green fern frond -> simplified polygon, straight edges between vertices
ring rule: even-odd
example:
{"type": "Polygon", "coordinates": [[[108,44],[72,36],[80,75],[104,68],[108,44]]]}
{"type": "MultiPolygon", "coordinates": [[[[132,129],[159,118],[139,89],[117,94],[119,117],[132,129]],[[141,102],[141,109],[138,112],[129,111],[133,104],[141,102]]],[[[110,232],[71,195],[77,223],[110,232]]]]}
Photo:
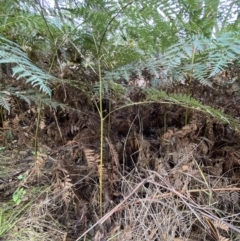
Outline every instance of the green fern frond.
{"type": "MultiPolygon", "coordinates": [[[[11,95],[23,100],[24,101],[30,106],[33,103],[37,106],[41,105],[39,104],[41,103],[55,110],[57,110],[57,108],[59,108],[63,110],[67,109],[71,109],[72,108],[62,103],[55,101],[47,96],[42,94],[43,93],[36,92],[36,91],[31,89],[29,90],[22,91],[17,88],[9,88],[9,92],[11,95]]],[[[72,110],[76,111],[73,107],[72,110]]]]}
{"type": "Polygon", "coordinates": [[[0,94],[0,106],[1,106],[6,110],[9,112],[10,112],[10,102],[9,104],[10,99],[10,95],[9,93],[5,91],[1,91],[0,94]]]}
{"type": "Polygon", "coordinates": [[[171,76],[175,80],[184,81],[185,75],[189,74],[201,83],[201,84],[211,86],[212,82],[211,78],[220,72],[239,61],[240,47],[238,43],[239,36],[234,33],[226,33],[214,39],[212,38],[208,39],[202,35],[197,35],[185,40],[181,40],[176,44],[172,45],[164,54],[159,53],[157,56],[150,56],[148,60],[135,62],[114,70],[115,77],[121,77],[128,81],[129,79],[130,73],[136,73],[139,75],[143,69],[148,69],[152,75],[158,78],[161,71],[167,73],[166,78],[171,76]],[[192,63],[193,56],[195,61],[192,63]]]}
{"type": "Polygon", "coordinates": [[[234,127],[239,130],[240,126],[240,122],[231,116],[228,115],[224,113],[220,110],[215,109],[209,106],[203,104],[197,100],[187,95],[183,94],[169,94],[163,91],[160,91],[154,88],[150,88],[143,91],[146,93],[146,97],[147,101],[152,101],[161,103],[163,101],[164,103],[171,104],[175,104],[183,107],[192,109],[203,112],[206,114],[211,116],[223,123],[228,124],[234,127]]]}
{"type": "Polygon", "coordinates": [[[30,106],[31,104],[31,99],[28,97],[32,94],[36,96],[39,93],[37,93],[33,90],[25,90],[23,91],[18,88],[10,87],[8,89],[11,95],[12,96],[16,97],[24,101],[30,106]]]}
{"type": "Polygon", "coordinates": [[[26,54],[22,51],[20,49],[16,44],[2,37],[0,37],[0,63],[12,64],[15,66],[12,68],[13,72],[13,76],[16,76],[18,80],[19,79],[22,78],[26,79],[26,83],[30,83],[34,86],[38,86],[40,90],[49,95],[51,95],[51,90],[49,86],[50,82],[50,81],[54,79],[52,76],[45,73],[40,69],[31,63],[31,62],[26,54]]]}

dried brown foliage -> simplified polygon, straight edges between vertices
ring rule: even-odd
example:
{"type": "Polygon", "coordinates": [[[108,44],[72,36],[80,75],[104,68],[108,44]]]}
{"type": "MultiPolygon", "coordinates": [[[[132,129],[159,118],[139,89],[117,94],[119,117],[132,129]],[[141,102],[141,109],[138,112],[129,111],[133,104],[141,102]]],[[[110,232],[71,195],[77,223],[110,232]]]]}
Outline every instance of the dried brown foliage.
{"type": "MultiPolygon", "coordinates": [[[[240,231],[237,227],[239,222],[239,181],[240,174],[239,133],[208,116],[196,111],[189,111],[189,121],[187,125],[184,124],[185,109],[174,105],[154,104],[127,107],[112,113],[105,121],[103,181],[104,218],[99,217],[99,191],[98,187],[99,175],[100,151],[99,139],[100,133],[99,126],[100,120],[94,104],[83,91],[79,96],[76,89],[70,86],[65,85],[66,99],[63,91],[60,87],[53,93],[56,100],[64,99],[67,104],[82,111],[60,110],[54,111],[48,107],[43,108],[39,135],[40,151],[36,157],[31,154],[37,111],[35,106],[23,110],[20,104],[2,123],[2,143],[8,143],[9,148],[26,149],[31,150],[17,157],[17,164],[21,163],[22,168],[17,173],[11,172],[0,184],[0,193],[7,200],[17,185],[24,185],[33,186],[37,184],[51,186],[49,193],[42,191],[38,198],[39,202],[39,208],[37,212],[43,214],[43,219],[51,217],[62,225],[66,231],[61,237],[67,240],[76,240],[82,236],[92,240],[164,240],[168,241],[191,240],[217,240],[221,241],[238,240],[240,231]],[[28,179],[24,184],[16,180],[16,174],[30,170],[28,179]]],[[[199,90],[195,97],[200,97],[201,93],[205,93],[205,103],[213,96],[216,106],[221,106],[224,102],[223,98],[229,98],[226,93],[220,97],[206,93],[205,87],[198,86],[199,90]]],[[[236,103],[226,110],[230,114],[236,115],[239,110],[238,103],[238,97],[234,96],[228,103],[236,103]]],[[[136,101],[144,100],[144,96],[140,90],[134,87],[130,98],[136,101]]],[[[178,91],[186,91],[185,86],[179,85],[178,91]]],[[[106,115],[111,110],[106,109],[106,115]]]]}

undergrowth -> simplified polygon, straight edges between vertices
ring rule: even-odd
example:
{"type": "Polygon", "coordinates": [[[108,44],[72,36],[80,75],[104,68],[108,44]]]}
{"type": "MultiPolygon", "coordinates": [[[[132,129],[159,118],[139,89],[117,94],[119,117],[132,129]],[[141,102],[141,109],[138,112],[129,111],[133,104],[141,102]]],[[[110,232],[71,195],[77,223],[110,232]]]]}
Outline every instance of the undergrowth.
{"type": "MultiPolygon", "coordinates": [[[[55,1],[55,8],[47,8],[45,1],[29,4],[12,0],[4,4],[1,13],[0,60],[1,145],[6,146],[4,153],[11,160],[11,165],[1,158],[0,183],[0,238],[7,240],[154,240],[178,241],[183,240],[219,241],[239,240],[239,172],[240,168],[239,139],[239,46],[238,19],[234,24],[226,26],[229,19],[221,4],[214,1],[206,1],[203,10],[195,2],[172,4],[168,1],[157,1],[150,5],[148,1],[101,2],[97,1],[71,2],[71,9],[55,1]],[[218,20],[219,13],[223,17],[219,26],[218,20]]],[[[229,12],[235,4],[231,3],[224,8],[229,12]]]]}

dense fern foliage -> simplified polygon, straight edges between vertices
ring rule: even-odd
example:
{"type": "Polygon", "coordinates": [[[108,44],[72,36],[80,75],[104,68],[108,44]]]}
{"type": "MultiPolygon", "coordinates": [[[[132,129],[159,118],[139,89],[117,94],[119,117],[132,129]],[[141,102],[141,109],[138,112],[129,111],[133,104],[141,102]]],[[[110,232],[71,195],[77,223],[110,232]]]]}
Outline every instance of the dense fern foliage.
{"type": "Polygon", "coordinates": [[[168,78],[172,77],[172,81],[184,81],[187,74],[192,74],[194,78],[198,80],[205,85],[211,85],[210,79],[217,74],[225,69],[239,64],[239,59],[238,57],[240,49],[239,40],[240,36],[239,33],[231,32],[223,34],[216,38],[207,38],[202,35],[194,35],[178,42],[167,49],[163,54],[157,53],[145,61],[138,62],[121,67],[112,75],[117,79],[124,76],[127,81],[131,78],[128,74],[132,71],[141,75],[141,70],[147,68],[154,77],[159,77],[159,72],[166,73],[168,78]]]}
{"type": "MultiPolygon", "coordinates": [[[[233,1],[224,4],[217,0],[211,1],[207,0],[203,1],[154,1],[150,2],[145,0],[135,1],[55,1],[54,6],[44,1],[40,2],[11,0],[4,3],[1,12],[1,24],[0,28],[3,35],[1,39],[1,64],[11,64],[13,76],[17,79],[23,78],[33,86],[37,86],[47,95],[51,94],[50,84],[55,78],[46,74],[56,62],[60,70],[67,66],[77,65],[79,68],[92,71],[96,74],[100,63],[104,76],[104,89],[106,94],[109,90],[109,86],[119,96],[118,90],[123,94],[129,91],[129,83],[133,76],[141,77],[145,69],[149,75],[150,86],[155,87],[171,83],[196,80],[205,85],[211,86],[215,76],[225,69],[239,64],[238,56],[240,52],[239,45],[239,33],[235,31],[239,25],[239,21],[237,17],[238,3],[233,1]],[[38,50],[42,55],[48,58],[49,70],[43,70],[35,65],[39,59],[35,56],[38,50]],[[25,49],[26,55],[21,49],[25,49]]],[[[2,95],[1,105],[8,110],[7,99],[2,95]]],[[[228,81],[232,83],[237,79],[233,78],[228,81]]],[[[95,85],[99,85],[97,78],[95,85]]]]}

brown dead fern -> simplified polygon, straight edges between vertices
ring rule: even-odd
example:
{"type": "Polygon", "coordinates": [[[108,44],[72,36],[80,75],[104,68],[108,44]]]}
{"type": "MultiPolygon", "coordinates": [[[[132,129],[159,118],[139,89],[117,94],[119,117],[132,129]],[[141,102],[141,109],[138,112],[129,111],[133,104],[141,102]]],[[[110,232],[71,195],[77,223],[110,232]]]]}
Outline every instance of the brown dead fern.
{"type": "Polygon", "coordinates": [[[109,146],[111,155],[113,162],[116,166],[119,171],[120,171],[120,168],[119,155],[116,149],[110,140],[106,137],[107,138],[105,138],[109,146]]]}
{"type": "Polygon", "coordinates": [[[92,170],[97,171],[98,169],[98,165],[100,162],[100,158],[99,154],[96,153],[95,150],[83,147],[85,148],[83,150],[87,161],[88,167],[92,170]]]}

